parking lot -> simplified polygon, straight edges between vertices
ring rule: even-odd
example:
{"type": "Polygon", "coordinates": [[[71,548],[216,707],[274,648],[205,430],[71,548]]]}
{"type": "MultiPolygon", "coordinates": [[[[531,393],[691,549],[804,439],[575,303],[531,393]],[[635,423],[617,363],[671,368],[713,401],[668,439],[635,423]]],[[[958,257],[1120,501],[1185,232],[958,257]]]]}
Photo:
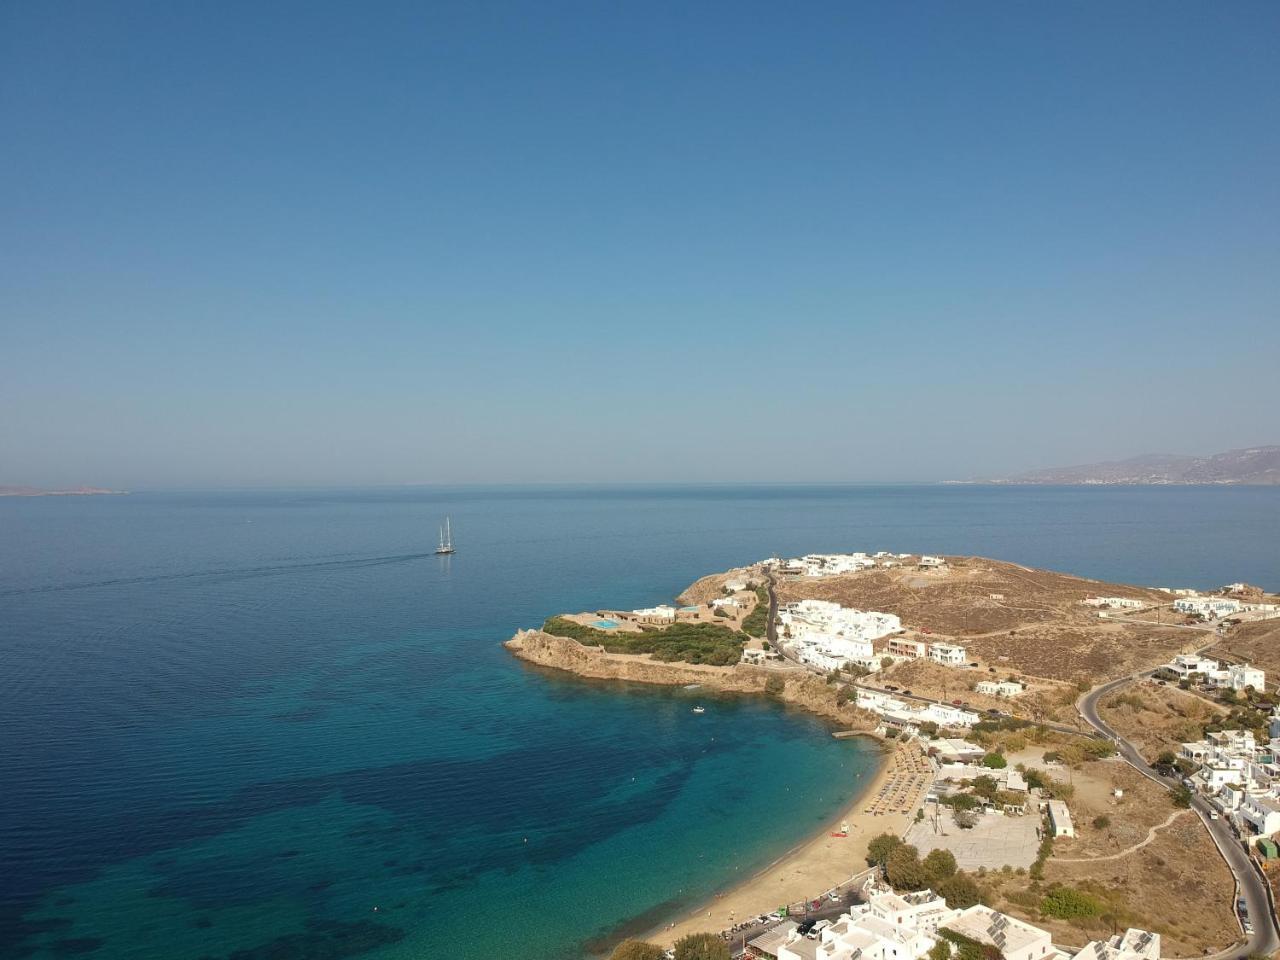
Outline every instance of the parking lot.
{"type": "Polygon", "coordinates": [[[912,824],[905,837],[906,842],[917,847],[922,857],[933,849],[945,849],[954,854],[959,868],[972,871],[980,867],[997,869],[1005,865],[1028,868],[1034,862],[1040,840],[1037,834],[1041,819],[1036,815],[1010,816],[991,814],[981,815],[972,829],[962,829],[955,825],[949,810],[943,808],[941,816],[941,831],[936,831],[933,822],[933,804],[927,807],[928,816],[924,821],[912,824]]]}

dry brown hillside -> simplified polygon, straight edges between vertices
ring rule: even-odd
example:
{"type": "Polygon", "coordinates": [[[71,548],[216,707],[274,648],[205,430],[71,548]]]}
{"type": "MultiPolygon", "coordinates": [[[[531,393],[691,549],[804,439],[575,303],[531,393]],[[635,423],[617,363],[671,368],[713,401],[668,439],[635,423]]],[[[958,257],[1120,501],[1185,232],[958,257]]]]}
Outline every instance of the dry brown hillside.
{"type": "Polygon", "coordinates": [[[1229,655],[1233,659],[1246,660],[1263,669],[1270,675],[1280,675],[1280,619],[1273,619],[1242,624],[1232,629],[1221,646],[1221,651],[1229,655]]]}
{"type": "Polygon", "coordinates": [[[1091,679],[1122,675],[1138,667],[1152,666],[1202,639],[1200,633],[1099,617],[1097,609],[1080,603],[1089,596],[1114,596],[1168,603],[1169,596],[1151,588],[1115,584],[983,558],[951,557],[941,571],[918,571],[913,567],[881,568],[833,577],[784,579],[778,586],[780,601],[808,598],[831,600],[850,607],[895,613],[910,631],[920,631],[925,639],[952,639],[966,646],[972,657],[999,670],[1014,668],[1030,675],[1061,680],[1091,679]]]}

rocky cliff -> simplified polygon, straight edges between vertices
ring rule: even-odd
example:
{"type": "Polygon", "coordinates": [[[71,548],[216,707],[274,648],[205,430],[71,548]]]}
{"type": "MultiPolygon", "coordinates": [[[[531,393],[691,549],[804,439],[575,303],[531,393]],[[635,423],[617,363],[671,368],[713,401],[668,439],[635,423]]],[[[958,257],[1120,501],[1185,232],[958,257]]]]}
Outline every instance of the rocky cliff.
{"type": "Polygon", "coordinates": [[[836,704],[836,688],[818,677],[803,671],[778,670],[741,664],[727,667],[655,661],[646,655],[611,654],[598,647],[589,647],[567,638],[557,637],[537,630],[519,631],[505,646],[520,659],[542,666],[566,671],[585,678],[622,680],[667,685],[700,684],[707,688],[724,692],[765,694],[768,680],[775,678],[770,695],[838,723],[847,728],[870,731],[876,725],[871,715],[848,704],[836,704]]]}

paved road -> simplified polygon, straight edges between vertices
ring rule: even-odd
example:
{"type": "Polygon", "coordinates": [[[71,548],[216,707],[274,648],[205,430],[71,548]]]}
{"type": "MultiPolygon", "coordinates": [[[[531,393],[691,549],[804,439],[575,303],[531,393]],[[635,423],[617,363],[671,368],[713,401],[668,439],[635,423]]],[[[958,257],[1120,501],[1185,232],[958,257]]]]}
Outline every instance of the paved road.
{"type": "MultiPolygon", "coordinates": [[[[1280,935],[1266,895],[1264,883],[1226,821],[1209,819],[1211,808],[1202,796],[1194,795],[1191,806],[1200,817],[1221,851],[1237,881],[1241,896],[1245,899],[1254,930],[1243,947],[1227,951],[1218,956],[1269,955],[1280,948],[1280,935]]],[[[1131,742],[1118,735],[1098,714],[1097,705],[1101,698],[1124,684],[1149,676],[1154,670],[1111,681],[1094,688],[1080,698],[1076,706],[1086,722],[1116,744],[1119,756],[1141,773],[1169,790],[1180,784],[1179,779],[1162,777],[1144,760],[1131,742]]]]}

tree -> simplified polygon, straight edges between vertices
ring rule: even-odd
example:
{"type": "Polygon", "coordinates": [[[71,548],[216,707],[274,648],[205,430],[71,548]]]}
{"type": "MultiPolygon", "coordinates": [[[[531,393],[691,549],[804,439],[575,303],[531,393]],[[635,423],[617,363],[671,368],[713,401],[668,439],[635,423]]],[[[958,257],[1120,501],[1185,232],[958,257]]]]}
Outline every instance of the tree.
{"type": "Polygon", "coordinates": [[[893,666],[895,662],[892,657],[886,656],[881,658],[880,664],[882,669],[887,669],[893,666]]]}
{"type": "Polygon", "coordinates": [[[1155,762],[1154,766],[1163,773],[1167,774],[1168,771],[1176,765],[1177,761],[1175,754],[1170,751],[1164,751],[1158,757],[1155,762]]]}
{"type": "Polygon", "coordinates": [[[972,785],[972,792],[977,795],[989,800],[993,798],[999,789],[997,781],[989,775],[980,775],[973,780],[972,785]]]}
{"type": "Polygon", "coordinates": [[[935,889],[938,894],[943,897],[949,907],[953,909],[963,909],[977,904],[980,899],[980,891],[975,881],[963,871],[959,871],[952,876],[937,884],[935,889]]]}
{"type": "Polygon", "coordinates": [[[728,944],[715,934],[707,933],[696,933],[687,936],[676,942],[674,949],[675,960],[730,960],[731,956],[728,944]]]}
{"type": "Polygon", "coordinates": [[[919,859],[917,849],[912,845],[901,844],[890,853],[885,863],[885,869],[889,882],[894,888],[911,891],[923,889],[929,885],[929,876],[919,859]]]}
{"type": "Polygon", "coordinates": [[[982,761],[983,766],[993,769],[1002,769],[1007,766],[1007,762],[1004,756],[997,752],[986,754],[982,761]]]}
{"type": "Polygon", "coordinates": [[[1173,802],[1176,807],[1187,808],[1191,806],[1192,795],[1190,790],[1184,785],[1180,785],[1173,789],[1173,802]]]}
{"type": "Polygon", "coordinates": [[[654,944],[632,939],[628,939],[621,942],[614,950],[610,956],[610,960],[663,960],[665,950],[654,944]]]}
{"type": "Polygon", "coordinates": [[[939,939],[929,951],[927,955],[930,960],[950,960],[951,954],[951,945],[945,940],[939,939]]]}
{"type": "Polygon", "coordinates": [[[922,862],[923,866],[929,877],[932,886],[936,887],[943,881],[955,875],[957,871],[957,863],[955,857],[950,851],[943,849],[936,849],[928,853],[922,862]]]}
{"type": "Polygon", "coordinates": [[[872,838],[869,842],[866,858],[869,866],[873,866],[878,864],[883,865],[892,851],[904,843],[897,835],[889,833],[883,833],[872,838]]]}
{"type": "Polygon", "coordinates": [[[1096,829],[1101,830],[1107,829],[1110,825],[1109,817],[1104,815],[1096,817],[1092,822],[1092,826],[1096,829]]]}
{"type": "Polygon", "coordinates": [[[971,829],[977,824],[977,814],[970,810],[956,810],[954,814],[955,823],[962,829],[971,829]]]}

